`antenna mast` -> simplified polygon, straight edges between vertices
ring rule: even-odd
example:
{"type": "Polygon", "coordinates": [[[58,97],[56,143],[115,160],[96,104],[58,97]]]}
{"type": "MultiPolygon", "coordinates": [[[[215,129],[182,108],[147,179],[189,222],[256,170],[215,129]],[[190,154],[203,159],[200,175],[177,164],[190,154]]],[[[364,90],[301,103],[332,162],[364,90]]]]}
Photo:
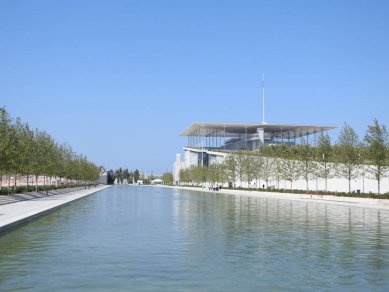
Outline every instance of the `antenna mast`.
{"type": "Polygon", "coordinates": [[[263,73],[262,86],[262,111],[263,109],[262,114],[262,123],[265,123],[265,76],[263,73]]]}

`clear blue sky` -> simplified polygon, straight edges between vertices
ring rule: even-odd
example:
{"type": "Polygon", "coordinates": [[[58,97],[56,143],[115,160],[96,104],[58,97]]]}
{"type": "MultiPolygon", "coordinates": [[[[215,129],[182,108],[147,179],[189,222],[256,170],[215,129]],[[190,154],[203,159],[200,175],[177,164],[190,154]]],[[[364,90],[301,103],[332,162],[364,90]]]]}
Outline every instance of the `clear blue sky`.
{"type": "Polygon", "coordinates": [[[127,167],[159,173],[170,169],[176,153],[181,152],[186,140],[178,134],[193,121],[259,122],[261,118],[261,73],[266,73],[267,121],[274,123],[321,124],[340,126],[346,121],[362,136],[374,118],[389,126],[389,1],[383,1],[124,1],[107,1],[1,0],[0,5],[0,105],[5,106],[12,116],[19,116],[34,127],[47,131],[59,142],[68,142],[77,152],[85,154],[91,160],[108,168],[127,167]]]}

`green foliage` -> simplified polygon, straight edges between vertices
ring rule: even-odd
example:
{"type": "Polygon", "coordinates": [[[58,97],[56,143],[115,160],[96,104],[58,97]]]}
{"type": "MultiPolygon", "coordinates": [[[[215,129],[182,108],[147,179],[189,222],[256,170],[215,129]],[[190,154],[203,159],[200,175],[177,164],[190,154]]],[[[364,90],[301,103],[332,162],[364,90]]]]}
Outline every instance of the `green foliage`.
{"type": "Polygon", "coordinates": [[[378,194],[380,194],[380,186],[381,178],[385,175],[388,168],[388,157],[389,159],[388,151],[389,137],[385,125],[380,126],[377,119],[374,119],[373,125],[368,126],[368,129],[364,138],[364,140],[366,147],[365,156],[369,164],[373,165],[367,169],[374,177],[377,181],[377,185],[378,194]]]}
{"type": "Polygon", "coordinates": [[[304,179],[306,183],[306,189],[308,192],[309,188],[309,181],[315,177],[315,174],[317,170],[317,164],[315,161],[315,152],[313,148],[304,140],[301,141],[303,142],[296,146],[295,151],[296,149],[296,154],[298,162],[299,161],[298,165],[299,169],[299,172],[304,179]]]}
{"type": "Polygon", "coordinates": [[[290,182],[290,189],[293,189],[293,183],[301,177],[301,168],[299,167],[299,163],[297,160],[289,158],[283,158],[281,159],[276,159],[277,167],[278,165],[277,170],[279,171],[281,178],[285,180],[290,182]]]}
{"type": "Polygon", "coordinates": [[[274,158],[272,158],[268,156],[262,156],[262,161],[261,176],[259,177],[263,178],[266,183],[266,187],[269,187],[270,180],[271,182],[275,176],[276,169],[274,163],[274,158]]]}
{"type": "Polygon", "coordinates": [[[338,163],[337,168],[337,172],[338,176],[342,177],[347,179],[349,183],[349,191],[351,194],[351,181],[355,179],[359,176],[359,167],[361,163],[361,154],[360,147],[361,145],[358,136],[354,130],[348,125],[345,123],[341,130],[341,132],[334,150],[335,155],[335,159],[338,163]]]}
{"type": "MultiPolygon", "coordinates": [[[[137,183],[140,178],[141,180],[141,176],[140,173],[138,169],[136,169],[133,171],[129,171],[128,168],[124,169],[120,167],[119,169],[113,170],[108,171],[109,182],[107,183],[112,184],[116,181],[115,180],[119,183],[123,183],[124,180],[127,180],[127,183],[132,184],[133,182],[137,183]]],[[[154,179],[155,178],[151,175],[147,180],[148,182],[154,179]]],[[[146,177],[142,179],[146,180],[146,177]]]]}
{"type": "Polygon", "coordinates": [[[333,178],[335,175],[333,164],[330,163],[333,157],[333,152],[330,138],[327,133],[321,133],[318,138],[316,150],[316,159],[317,163],[316,174],[319,179],[324,179],[325,183],[325,190],[327,190],[328,183],[328,179],[333,178]]]}
{"type": "Polygon", "coordinates": [[[247,172],[246,168],[247,160],[247,156],[243,151],[239,151],[235,156],[235,158],[237,167],[236,169],[238,178],[239,178],[241,188],[244,180],[245,180],[245,176],[247,172]]]}
{"type": "MultiPolygon", "coordinates": [[[[32,131],[28,124],[22,123],[19,117],[14,122],[4,108],[0,108],[0,178],[4,175],[13,176],[17,177],[21,175],[29,176],[34,174],[35,178],[43,175],[45,180],[52,177],[66,178],[70,180],[77,180],[84,183],[97,180],[99,176],[99,168],[84,157],[73,152],[69,146],[65,144],[59,146],[49,134],[38,130],[32,131]]],[[[14,188],[16,191],[16,178],[14,188]]],[[[36,190],[39,188],[36,183],[36,190]]]]}
{"type": "Polygon", "coordinates": [[[173,176],[171,172],[166,172],[162,174],[162,178],[161,178],[164,183],[164,184],[168,184],[169,185],[173,184],[173,176]]]}
{"type": "Polygon", "coordinates": [[[260,155],[256,153],[256,154],[252,156],[252,162],[251,160],[252,166],[253,177],[259,182],[263,175],[264,159],[260,155]]]}
{"type": "Polygon", "coordinates": [[[135,183],[137,183],[140,177],[140,173],[138,169],[137,168],[134,172],[134,179],[135,183]]]}
{"type": "Polygon", "coordinates": [[[122,168],[120,168],[116,170],[115,173],[115,177],[118,183],[122,183],[124,179],[123,171],[122,168]]]}
{"type": "Polygon", "coordinates": [[[189,169],[180,169],[179,174],[179,178],[180,182],[188,184],[186,183],[188,183],[192,182],[190,172],[192,171],[189,169]]]}
{"type": "Polygon", "coordinates": [[[196,167],[192,167],[190,172],[191,180],[192,181],[198,184],[199,184],[203,183],[207,181],[207,172],[208,168],[204,166],[200,166],[196,167]]]}
{"type": "Polygon", "coordinates": [[[233,155],[228,155],[224,162],[225,169],[226,179],[232,182],[235,182],[237,173],[237,160],[235,156],[233,155]]]}
{"type": "Polygon", "coordinates": [[[225,165],[220,163],[215,163],[217,164],[213,164],[208,167],[207,176],[207,181],[212,183],[213,184],[221,183],[222,185],[227,179],[227,178],[225,170],[225,165]]]}

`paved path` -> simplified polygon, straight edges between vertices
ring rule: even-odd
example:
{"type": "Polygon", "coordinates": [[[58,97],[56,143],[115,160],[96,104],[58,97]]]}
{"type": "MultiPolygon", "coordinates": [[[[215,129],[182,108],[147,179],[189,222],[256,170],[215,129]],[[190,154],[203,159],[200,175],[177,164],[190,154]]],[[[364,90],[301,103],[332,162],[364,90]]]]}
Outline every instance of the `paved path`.
{"type": "Polygon", "coordinates": [[[0,232],[6,230],[26,221],[30,220],[38,216],[42,215],[73,201],[81,198],[109,187],[110,186],[97,186],[99,187],[88,189],[80,189],[70,192],[47,196],[39,196],[34,199],[30,199],[17,202],[0,205],[0,232]]]}
{"type": "Polygon", "coordinates": [[[231,195],[240,195],[256,197],[273,198],[278,199],[321,203],[335,205],[349,206],[352,207],[368,208],[384,210],[389,210],[389,200],[385,199],[359,198],[360,197],[348,197],[325,195],[322,196],[318,195],[303,194],[289,193],[267,192],[242,190],[234,189],[235,190],[227,189],[223,189],[220,191],[213,191],[203,188],[197,187],[175,186],[170,186],[158,185],[154,187],[166,187],[178,189],[183,189],[201,192],[220,193],[231,195]]]}
{"type": "Polygon", "coordinates": [[[86,189],[83,187],[77,187],[73,188],[67,188],[55,190],[49,190],[46,194],[46,191],[31,192],[19,194],[1,195],[0,196],[0,205],[13,203],[28,200],[40,198],[62,194],[76,191],[86,189]]]}

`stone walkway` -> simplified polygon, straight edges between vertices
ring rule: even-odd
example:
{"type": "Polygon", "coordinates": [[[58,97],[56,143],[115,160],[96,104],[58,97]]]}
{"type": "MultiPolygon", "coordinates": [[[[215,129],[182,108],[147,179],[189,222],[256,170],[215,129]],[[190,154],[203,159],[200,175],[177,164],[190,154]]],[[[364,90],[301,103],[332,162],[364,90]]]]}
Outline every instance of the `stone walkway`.
{"type": "Polygon", "coordinates": [[[0,206],[0,232],[4,231],[24,222],[52,211],[73,201],[81,198],[109,187],[105,185],[104,186],[100,185],[89,189],[77,188],[68,189],[68,191],[60,190],[51,191],[47,196],[46,193],[32,193],[16,195],[12,195],[8,201],[2,198],[0,199],[5,201],[0,206]]]}
{"type": "Polygon", "coordinates": [[[218,193],[231,195],[269,198],[298,201],[309,202],[313,202],[326,204],[365,208],[368,208],[385,210],[389,210],[389,200],[385,199],[362,198],[358,197],[347,197],[327,195],[315,195],[305,194],[287,193],[269,192],[253,191],[233,189],[223,189],[217,192],[213,191],[203,188],[197,187],[175,186],[170,186],[158,185],[157,187],[164,187],[202,192],[218,193]]]}
{"type": "Polygon", "coordinates": [[[46,191],[32,192],[31,192],[20,194],[0,195],[0,205],[8,204],[22,201],[40,198],[67,193],[84,189],[84,187],[77,187],[75,188],[67,188],[55,190],[49,190],[46,195],[46,191]]]}

